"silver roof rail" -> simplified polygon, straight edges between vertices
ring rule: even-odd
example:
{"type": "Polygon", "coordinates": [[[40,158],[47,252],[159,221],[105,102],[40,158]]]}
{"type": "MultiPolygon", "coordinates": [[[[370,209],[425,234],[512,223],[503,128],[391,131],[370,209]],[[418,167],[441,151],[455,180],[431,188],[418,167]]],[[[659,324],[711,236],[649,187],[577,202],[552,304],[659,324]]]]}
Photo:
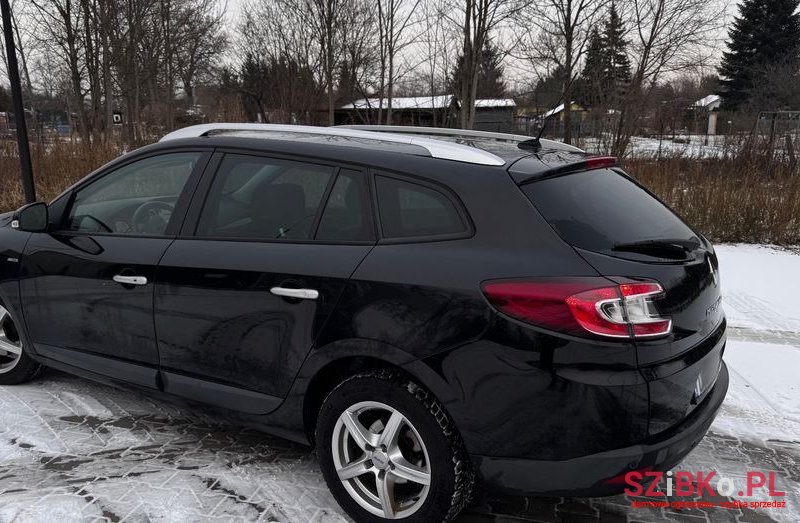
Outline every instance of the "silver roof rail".
{"type": "MultiPolygon", "coordinates": [[[[412,126],[370,125],[345,125],[337,127],[358,130],[388,133],[422,135],[473,138],[482,138],[502,141],[517,142],[529,140],[535,138],[531,136],[494,132],[471,130],[447,128],[412,126]]],[[[540,141],[545,145],[555,149],[577,152],[585,152],[574,146],[553,140],[541,139],[540,141]]]]}
{"type": "Polygon", "coordinates": [[[324,127],[293,125],[246,123],[213,123],[186,127],[172,132],[162,137],[160,141],[165,141],[206,136],[214,133],[235,132],[239,131],[268,133],[272,132],[345,137],[413,145],[426,149],[432,157],[482,165],[500,166],[505,164],[504,160],[493,154],[473,147],[422,137],[396,134],[338,127],[324,127]]]}

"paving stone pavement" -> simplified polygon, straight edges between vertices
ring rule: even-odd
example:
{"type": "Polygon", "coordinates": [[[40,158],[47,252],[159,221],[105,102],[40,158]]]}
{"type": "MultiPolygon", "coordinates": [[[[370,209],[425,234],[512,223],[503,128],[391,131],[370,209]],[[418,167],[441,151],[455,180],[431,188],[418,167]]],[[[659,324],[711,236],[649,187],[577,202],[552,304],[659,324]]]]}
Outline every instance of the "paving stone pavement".
{"type": "MultiPolygon", "coordinates": [[[[31,384],[0,388],[0,521],[118,521],[135,522],[158,521],[347,521],[326,488],[311,450],[264,434],[215,421],[211,416],[132,392],[101,385],[50,370],[31,384]]],[[[679,468],[688,471],[715,470],[744,486],[744,470],[776,471],[778,486],[787,492],[788,510],[689,509],[680,511],[662,508],[632,509],[630,499],[623,496],[587,499],[500,497],[479,496],[460,521],[623,522],[641,521],[740,522],[800,521],[800,433],[759,444],[722,434],[713,429],[679,468]]]]}

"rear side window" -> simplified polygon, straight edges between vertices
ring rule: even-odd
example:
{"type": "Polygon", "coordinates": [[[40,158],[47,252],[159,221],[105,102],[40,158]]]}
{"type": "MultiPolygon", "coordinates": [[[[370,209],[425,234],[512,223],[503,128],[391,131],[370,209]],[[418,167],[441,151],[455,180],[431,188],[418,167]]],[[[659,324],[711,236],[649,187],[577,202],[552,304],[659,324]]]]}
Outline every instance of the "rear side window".
{"type": "Polygon", "coordinates": [[[565,241],[582,249],[610,253],[616,245],[652,240],[669,239],[682,239],[689,240],[696,237],[695,233],[668,208],[628,178],[610,169],[603,169],[576,173],[542,180],[524,185],[520,188],[565,241]]]}
{"type": "Polygon", "coordinates": [[[427,186],[384,176],[377,176],[376,181],[379,211],[383,236],[387,238],[399,238],[453,235],[465,232],[467,227],[452,200],[442,192],[427,186]]]}

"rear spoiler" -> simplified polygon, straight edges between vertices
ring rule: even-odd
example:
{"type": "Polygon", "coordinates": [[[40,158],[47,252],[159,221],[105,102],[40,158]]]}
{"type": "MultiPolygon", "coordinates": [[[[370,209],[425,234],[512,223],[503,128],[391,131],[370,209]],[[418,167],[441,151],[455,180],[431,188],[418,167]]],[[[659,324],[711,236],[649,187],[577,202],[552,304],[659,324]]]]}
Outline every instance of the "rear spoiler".
{"type": "Polygon", "coordinates": [[[578,153],[557,151],[531,155],[521,159],[511,165],[507,170],[517,184],[521,185],[542,179],[575,172],[616,167],[618,163],[616,157],[608,156],[593,156],[583,153],[578,153]]]}

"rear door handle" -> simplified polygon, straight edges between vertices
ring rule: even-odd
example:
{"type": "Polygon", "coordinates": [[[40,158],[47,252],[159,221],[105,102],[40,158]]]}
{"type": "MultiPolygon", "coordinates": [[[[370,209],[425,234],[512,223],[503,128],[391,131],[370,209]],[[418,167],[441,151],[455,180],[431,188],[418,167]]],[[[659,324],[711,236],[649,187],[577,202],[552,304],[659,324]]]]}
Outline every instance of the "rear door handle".
{"type": "Polygon", "coordinates": [[[111,279],[115,282],[125,285],[131,285],[142,286],[147,284],[148,282],[147,278],[142,276],[132,276],[116,275],[111,279]]]}
{"type": "Polygon", "coordinates": [[[274,295],[291,298],[316,300],[319,296],[318,291],[313,289],[276,287],[271,287],[270,292],[274,295]]]}

